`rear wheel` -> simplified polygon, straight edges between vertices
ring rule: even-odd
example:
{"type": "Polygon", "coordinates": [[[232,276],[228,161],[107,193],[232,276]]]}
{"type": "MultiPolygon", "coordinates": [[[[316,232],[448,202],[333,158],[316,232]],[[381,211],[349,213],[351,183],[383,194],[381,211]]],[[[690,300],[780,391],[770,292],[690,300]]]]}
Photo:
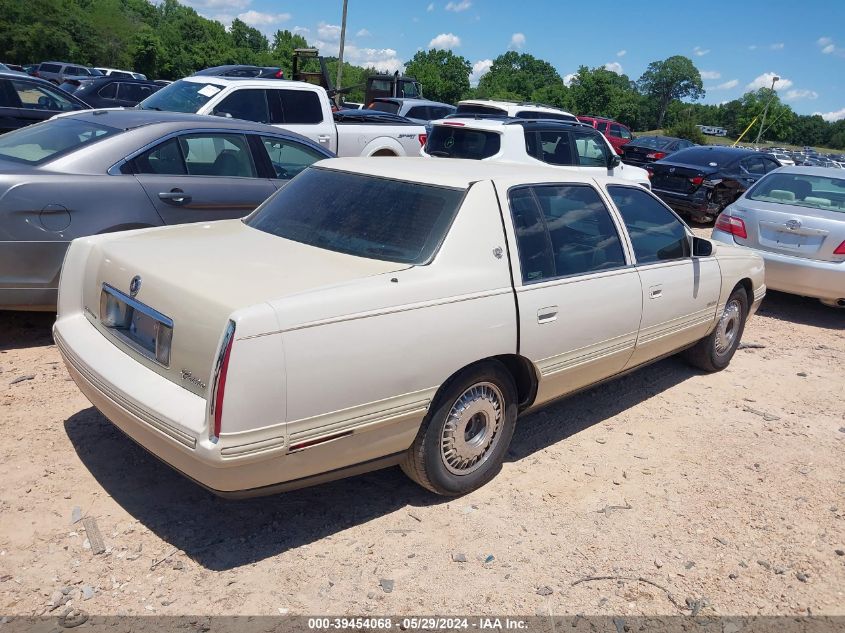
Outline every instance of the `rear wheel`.
{"type": "Polygon", "coordinates": [[[692,365],[709,372],[719,371],[728,366],[740,342],[743,333],[748,311],[748,299],[744,288],[736,287],[730,296],[713,332],[685,352],[685,357],[692,365]]]}
{"type": "Polygon", "coordinates": [[[516,390],[512,377],[500,363],[491,361],[474,366],[460,373],[447,383],[435,400],[401,466],[407,475],[422,486],[438,494],[451,496],[465,494],[485,484],[498,473],[514,432],[517,413],[516,390]]]}

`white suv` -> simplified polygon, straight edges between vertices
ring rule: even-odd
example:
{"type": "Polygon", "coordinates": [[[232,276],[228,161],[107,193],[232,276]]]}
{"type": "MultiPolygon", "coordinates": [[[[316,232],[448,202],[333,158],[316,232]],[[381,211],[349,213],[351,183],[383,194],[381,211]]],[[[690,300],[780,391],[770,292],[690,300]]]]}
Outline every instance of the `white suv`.
{"type": "Polygon", "coordinates": [[[504,116],[522,119],[536,119],[576,121],[576,116],[562,109],[542,104],[530,102],[514,102],[479,99],[459,101],[455,115],[463,115],[470,116],[481,115],[504,116]]]}
{"type": "Polygon", "coordinates": [[[545,119],[533,120],[506,117],[472,118],[453,117],[433,122],[425,145],[421,151],[422,156],[433,158],[458,158],[556,166],[597,176],[613,176],[634,182],[650,189],[649,173],[645,169],[623,164],[605,137],[591,126],[576,121],[550,120],[545,119]]]}

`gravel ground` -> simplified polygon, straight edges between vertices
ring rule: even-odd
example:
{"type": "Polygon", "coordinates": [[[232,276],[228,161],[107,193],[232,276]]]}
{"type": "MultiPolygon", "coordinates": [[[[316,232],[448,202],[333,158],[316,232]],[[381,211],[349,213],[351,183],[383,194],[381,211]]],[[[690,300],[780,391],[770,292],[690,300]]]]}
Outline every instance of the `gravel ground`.
{"type": "Polygon", "coordinates": [[[0,478],[0,613],[10,615],[58,614],[72,607],[93,614],[515,614],[722,614],[845,614],[845,379],[845,312],[828,309],[811,300],[771,293],[747,328],[742,348],[726,371],[707,376],[673,357],[521,419],[503,470],[489,485],[465,497],[447,500],[431,496],[393,469],[274,497],[235,502],[217,499],[158,462],[119,433],[86,401],[69,378],[50,337],[51,315],[0,312],[0,478]],[[95,520],[106,550],[99,554],[91,529],[89,517],[95,520]]]}

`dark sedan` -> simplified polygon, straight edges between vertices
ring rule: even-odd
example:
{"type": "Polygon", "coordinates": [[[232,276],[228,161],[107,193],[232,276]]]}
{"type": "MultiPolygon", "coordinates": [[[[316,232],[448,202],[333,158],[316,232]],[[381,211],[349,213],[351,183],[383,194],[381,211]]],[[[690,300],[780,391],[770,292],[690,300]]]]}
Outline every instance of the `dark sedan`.
{"type": "Polygon", "coordinates": [[[647,166],[652,175],[652,191],[677,212],[689,216],[694,222],[707,223],[712,221],[730,204],[767,173],[779,168],[780,164],[772,157],[752,150],[731,147],[697,146],[676,152],[668,157],[647,166]]]}
{"type": "Polygon", "coordinates": [[[265,67],[246,65],[222,65],[208,68],[195,72],[194,75],[211,76],[239,77],[254,78],[274,78],[281,79],[285,77],[282,69],[278,67],[265,67]]]}
{"type": "Polygon", "coordinates": [[[0,134],[46,120],[59,113],[90,108],[86,103],[58,88],[48,81],[14,72],[0,74],[0,134]]]}
{"type": "Polygon", "coordinates": [[[677,151],[696,146],[690,141],[674,137],[660,136],[639,136],[620,148],[619,152],[624,163],[636,166],[644,166],[662,159],[677,151]]]}
{"type": "Polygon", "coordinates": [[[189,114],[130,109],[76,112],[0,136],[0,266],[0,309],[50,310],[55,308],[59,272],[68,245],[74,238],[122,230],[243,217],[249,213],[293,177],[313,163],[334,155],[303,136],[258,123],[189,114]]]}
{"type": "Polygon", "coordinates": [[[81,81],[77,87],[63,84],[61,87],[88,104],[93,108],[124,107],[133,107],[163,87],[152,81],[123,78],[116,76],[108,76],[100,78],[81,81]]]}

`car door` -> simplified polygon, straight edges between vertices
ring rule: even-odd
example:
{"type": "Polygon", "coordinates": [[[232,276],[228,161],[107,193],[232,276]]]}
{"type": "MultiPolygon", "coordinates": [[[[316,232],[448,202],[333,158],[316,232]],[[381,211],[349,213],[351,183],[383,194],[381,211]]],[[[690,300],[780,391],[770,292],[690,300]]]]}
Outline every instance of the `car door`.
{"type": "Polygon", "coordinates": [[[573,131],[572,136],[576,163],[579,167],[578,171],[584,172],[593,176],[610,176],[608,168],[611,157],[611,148],[602,136],[586,131],[573,131]]]}
{"type": "Polygon", "coordinates": [[[270,106],[271,123],[290,131],[298,133],[316,142],[321,146],[332,152],[337,152],[337,134],[334,121],[330,113],[325,112],[319,94],[313,90],[280,88],[268,90],[268,102],[270,106]]]}
{"type": "Polygon", "coordinates": [[[207,221],[243,217],[253,210],[276,190],[270,179],[259,177],[246,135],[229,132],[212,132],[196,131],[171,137],[133,158],[130,167],[165,224],[207,221]]]}
{"type": "Polygon", "coordinates": [[[523,186],[511,189],[506,195],[512,221],[507,227],[510,253],[519,255],[512,263],[520,326],[520,353],[535,363],[540,379],[536,403],[544,402],[617,373],[625,366],[635,346],[642,302],[639,275],[630,263],[630,255],[620,237],[620,228],[596,188],[581,183],[523,186]]]}
{"type": "Polygon", "coordinates": [[[270,174],[274,184],[278,189],[313,163],[330,157],[316,149],[300,142],[280,136],[260,135],[254,145],[259,162],[264,162],[266,171],[270,174]]]}
{"type": "Polygon", "coordinates": [[[714,322],[721,286],[721,272],[715,257],[691,257],[691,235],[686,226],[674,213],[653,195],[642,188],[622,185],[611,185],[606,188],[624,223],[633,249],[642,289],[642,317],[635,350],[628,362],[628,367],[633,367],[686,346],[705,336],[714,322]]]}

